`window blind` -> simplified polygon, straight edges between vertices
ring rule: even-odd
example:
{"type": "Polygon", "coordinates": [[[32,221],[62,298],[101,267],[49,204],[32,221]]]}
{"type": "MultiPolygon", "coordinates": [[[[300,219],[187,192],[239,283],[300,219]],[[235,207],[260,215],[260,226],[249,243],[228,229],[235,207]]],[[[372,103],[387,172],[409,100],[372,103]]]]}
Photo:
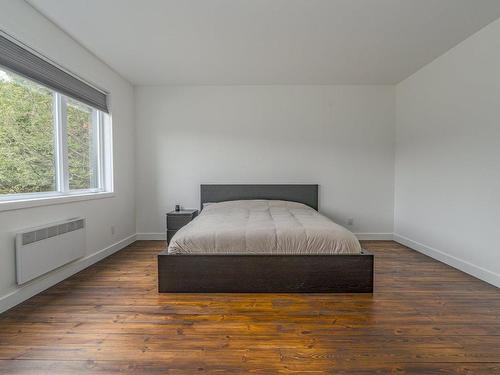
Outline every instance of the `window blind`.
{"type": "Polygon", "coordinates": [[[107,113],[109,112],[107,102],[107,94],[77,78],[32,52],[4,36],[0,34],[0,64],[6,68],[46,86],[62,94],[66,95],[107,113]]]}

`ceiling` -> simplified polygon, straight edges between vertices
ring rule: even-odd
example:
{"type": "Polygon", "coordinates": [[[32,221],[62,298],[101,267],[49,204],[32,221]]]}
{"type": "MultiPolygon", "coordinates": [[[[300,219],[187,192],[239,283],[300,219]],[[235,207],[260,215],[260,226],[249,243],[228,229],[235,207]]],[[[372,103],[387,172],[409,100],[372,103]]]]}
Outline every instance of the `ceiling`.
{"type": "Polygon", "coordinates": [[[487,24],[500,17],[500,0],[70,0],[28,0],[30,4],[132,83],[144,85],[177,84],[393,84],[402,80],[487,24]]]}

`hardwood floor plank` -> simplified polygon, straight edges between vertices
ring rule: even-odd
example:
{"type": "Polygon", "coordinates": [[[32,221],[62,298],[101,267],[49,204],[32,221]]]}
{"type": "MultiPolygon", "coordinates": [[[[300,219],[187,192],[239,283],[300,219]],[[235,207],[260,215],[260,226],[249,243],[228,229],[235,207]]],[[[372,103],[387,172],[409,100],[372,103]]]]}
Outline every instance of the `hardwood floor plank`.
{"type": "Polygon", "coordinates": [[[375,254],[375,293],[371,294],[157,294],[156,255],[164,247],[161,241],[139,241],[0,316],[0,374],[81,374],[254,373],[417,374],[500,374],[500,293],[498,289],[391,241],[366,241],[362,245],[375,254]]]}

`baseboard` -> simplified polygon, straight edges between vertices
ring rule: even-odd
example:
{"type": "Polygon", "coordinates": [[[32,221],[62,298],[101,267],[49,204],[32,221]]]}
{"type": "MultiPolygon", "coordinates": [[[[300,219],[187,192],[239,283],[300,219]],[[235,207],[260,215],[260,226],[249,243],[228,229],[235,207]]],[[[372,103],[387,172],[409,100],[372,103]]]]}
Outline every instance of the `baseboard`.
{"type": "Polygon", "coordinates": [[[393,240],[393,234],[391,233],[355,233],[355,235],[358,239],[359,240],[393,240]]]}
{"type": "Polygon", "coordinates": [[[439,250],[410,239],[404,236],[394,233],[394,241],[404,245],[410,248],[462,271],[488,283],[500,288],[500,274],[499,274],[476,265],[439,250]]]}
{"type": "Polygon", "coordinates": [[[137,233],[136,236],[136,240],[166,240],[166,233],[162,232],[164,233],[137,233]]]}
{"type": "Polygon", "coordinates": [[[108,247],[97,252],[68,264],[56,270],[44,275],[4,296],[0,297],[0,313],[1,313],[13,307],[39,293],[62,281],[76,273],[120,250],[132,243],[136,240],[136,235],[134,234],[108,247]]]}
{"type": "MultiPolygon", "coordinates": [[[[360,240],[393,240],[393,233],[355,233],[356,237],[360,240]]],[[[166,240],[166,233],[137,233],[136,238],[138,240],[166,240]]]]}

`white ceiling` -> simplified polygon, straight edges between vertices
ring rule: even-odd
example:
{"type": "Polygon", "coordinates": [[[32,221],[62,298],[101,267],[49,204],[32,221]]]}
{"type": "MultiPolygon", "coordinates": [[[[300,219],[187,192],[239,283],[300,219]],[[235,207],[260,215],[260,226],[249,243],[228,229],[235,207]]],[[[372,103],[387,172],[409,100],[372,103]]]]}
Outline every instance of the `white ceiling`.
{"type": "Polygon", "coordinates": [[[70,0],[27,0],[32,5],[92,52],[134,84],[394,84],[405,78],[464,39],[500,16],[500,0],[70,0]]]}

